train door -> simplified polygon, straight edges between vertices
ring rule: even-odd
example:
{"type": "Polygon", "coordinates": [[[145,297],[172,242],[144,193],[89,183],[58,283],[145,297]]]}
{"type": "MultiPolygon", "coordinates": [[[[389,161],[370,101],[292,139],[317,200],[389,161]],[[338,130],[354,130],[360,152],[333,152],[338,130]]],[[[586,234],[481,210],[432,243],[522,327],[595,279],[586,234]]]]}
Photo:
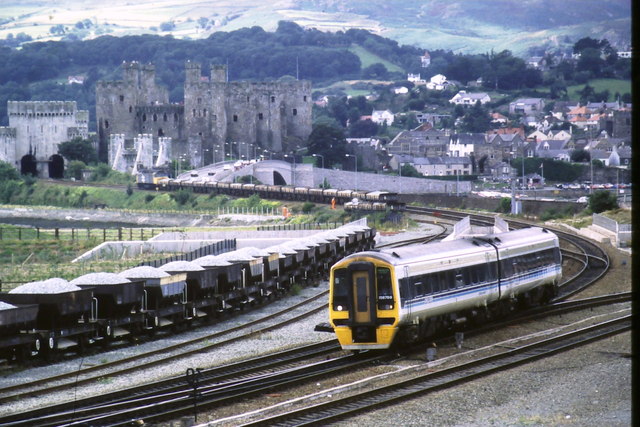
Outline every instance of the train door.
{"type": "Polygon", "coordinates": [[[354,319],[356,323],[370,323],[372,320],[371,305],[372,291],[368,272],[364,271],[355,271],[352,275],[353,292],[354,302],[353,300],[354,312],[354,319]]]}
{"type": "Polygon", "coordinates": [[[348,268],[348,273],[350,281],[351,299],[351,311],[353,342],[372,342],[376,340],[376,314],[375,310],[376,304],[375,273],[375,266],[369,262],[353,262],[348,268]]]}

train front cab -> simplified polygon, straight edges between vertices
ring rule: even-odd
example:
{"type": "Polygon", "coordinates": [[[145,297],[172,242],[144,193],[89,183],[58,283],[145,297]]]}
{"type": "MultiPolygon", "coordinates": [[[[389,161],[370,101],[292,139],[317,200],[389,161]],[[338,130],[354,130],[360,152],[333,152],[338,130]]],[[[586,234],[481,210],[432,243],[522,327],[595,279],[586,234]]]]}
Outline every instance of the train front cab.
{"type": "Polygon", "coordinates": [[[330,306],[330,320],[339,341],[343,349],[351,350],[374,349],[384,349],[389,348],[397,332],[397,328],[399,308],[392,284],[394,279],[391,266],[387,264],[366,259],[338,263],[331,269],[330,306]]]}

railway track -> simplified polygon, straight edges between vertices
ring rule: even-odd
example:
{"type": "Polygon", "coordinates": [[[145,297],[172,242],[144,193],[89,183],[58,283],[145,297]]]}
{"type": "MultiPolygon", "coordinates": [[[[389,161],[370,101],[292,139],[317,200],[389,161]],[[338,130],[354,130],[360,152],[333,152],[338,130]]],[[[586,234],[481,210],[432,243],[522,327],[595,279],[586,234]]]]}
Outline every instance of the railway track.
{"type": "Polygon", "coordinates": [[[93,383],[106,376],[111,377],[120,376],[146,368],[171,362],[214,349],[277,329],[305,318],[326,308],[325,304],[318,305],[299,314],[279,321],[279,317],[287,316],[297,310],[313,303],[327,296],[328,291],[324,291],[312,297],[277,312],[226,330],[206,335],[155,350],[142,353],[94,366],[90,366],[29,382],[23,382],[0,389],[0,405],[9,402],[73,388],[87,384],[93,383]],[[272,321],[276,322],[256,329],[256,327],[272,321]]]}
{"type": "MultiPolygon", "coordinates": [[[[359,369],[375,363],[388,362],[393,356],[389,354],[371,353],[335,357],[329,360],[316,361],[340,350],[335,339],[233,364],[225,365],[199,372],[199,410],[210,409],[224,405],[233,405],[238,399],[251,397],[279,387],[313,381],[351,369],[359,369]]],[[[123,425],[138,420],[153,422],[180,417],[193,411],[193,397],[188,378],[180,376],[116,392],[83,399],[0,418],[0,424],[8,426],[106,425],[123,425]]],[[[521,316],[471,330],[468,337],[511,325],[598,306],[629,301],[632,293],[626,293],[555,304],[529,311],[521,316]]],[[[438,340],[438,346],[446,345],[448,338],[438,340]]]]}
{"type": "Polygon", "coordinates": [[[373,390],[342,398],[336,398],[329,402],[320,404],[245,424],[245,426],[262,425],[279,426],[322,425],[353,416],[364,411],[370,411],[424,394],[474,380],[481,377],[559,353],[600,339],[627,331],[631,329],[631,316],[627,315],[555,337],[540,340],[534,343],[520,346],[507,351],[433,373],[420,374],[413,378],[373,390]]]}

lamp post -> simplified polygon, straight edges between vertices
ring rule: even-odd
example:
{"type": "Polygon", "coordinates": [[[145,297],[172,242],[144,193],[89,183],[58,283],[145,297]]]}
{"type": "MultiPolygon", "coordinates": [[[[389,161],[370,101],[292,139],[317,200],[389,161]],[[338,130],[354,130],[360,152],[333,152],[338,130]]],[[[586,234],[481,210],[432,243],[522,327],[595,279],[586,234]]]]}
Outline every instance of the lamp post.
{"type": "Polygon", "coordinates": [[[358,191],[358,182],[357,163],[357,156],[355,155],[349,154],[345,154],[346,157],[353,157],[355,160],[355,191],[358,191]]]}
{"type": "Polygon", "coordinates": [[[522,145],[522,183],[523,195],[524,197],[525,183],[524,164],[525,154],[525,144],[523,140],[522,145]]]}
{"type": "Polygon", "coordinates": [[[319,154],[312,154],[313,157],[320,157],[321,159],[321,168],[324,169],[324,156],[319,154]]]}

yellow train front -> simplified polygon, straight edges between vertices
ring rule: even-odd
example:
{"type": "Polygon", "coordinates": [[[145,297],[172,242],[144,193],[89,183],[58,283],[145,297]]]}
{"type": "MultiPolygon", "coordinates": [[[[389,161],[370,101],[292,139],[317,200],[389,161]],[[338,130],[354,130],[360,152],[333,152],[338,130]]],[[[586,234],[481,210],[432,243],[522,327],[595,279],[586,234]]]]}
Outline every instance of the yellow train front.
{"type": "Polygon", "coordinates": [[[389,347],[393,341],[398,330],[399,313],[397,287],[392,285],[396,282],[395,271],[390,264],[375,256],[375,252],[366,252],[359,255],[347,257],[334,265],[331,270],[330,279],[330,322],[343,349],[353,350],[374,349],[384,349],[389,347]]]}

